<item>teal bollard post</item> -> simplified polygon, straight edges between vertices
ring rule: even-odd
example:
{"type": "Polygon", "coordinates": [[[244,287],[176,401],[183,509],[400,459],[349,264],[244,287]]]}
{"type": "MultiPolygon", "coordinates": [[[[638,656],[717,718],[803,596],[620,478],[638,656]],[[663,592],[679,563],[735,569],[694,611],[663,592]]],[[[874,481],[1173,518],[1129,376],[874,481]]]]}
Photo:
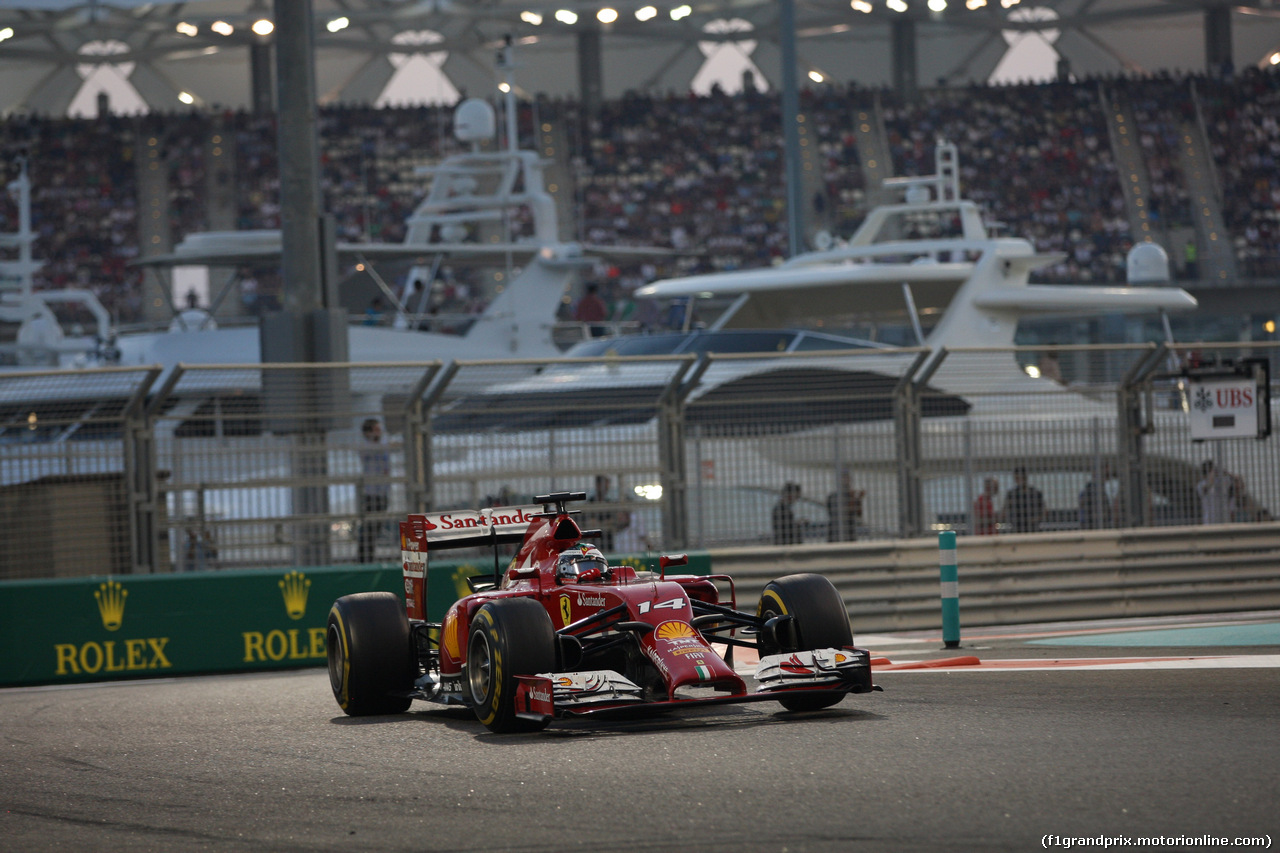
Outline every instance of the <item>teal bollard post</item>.
{"type": "Polygon", "coordinates": [[[942,621],[944,645],[948,649],[960,647],[960,630],[958,588],[958,570],[956,556],[956,533],[952,531],[943,531],[939,535],[941,596],[942,621]]]}

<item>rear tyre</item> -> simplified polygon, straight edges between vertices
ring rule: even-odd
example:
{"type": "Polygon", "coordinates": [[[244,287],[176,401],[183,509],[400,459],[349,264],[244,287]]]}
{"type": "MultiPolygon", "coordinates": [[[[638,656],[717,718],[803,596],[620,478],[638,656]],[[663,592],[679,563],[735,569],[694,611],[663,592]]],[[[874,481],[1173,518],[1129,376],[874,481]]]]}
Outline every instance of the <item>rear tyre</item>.
{"type": "Polygon", "coordinates": [[[335,601],[328,618],[326,635],[328,668],[331,686],[335,699],[346,714],[353,716],[402,713],[408,709],[412,701],[407,694],[412,689],[416,667],[409,625],[401,600],[391,592],[368,592],[343,596],[335,601]]]}
{"type": "Polygon", "coordinates": [[[489,602],[483,605],[472,619],[465,664],[464,687],[468,700],[481,723],[495,733],[506,733],[536,731],[545,728],[548,721],[530,720],[517,717],[515,705],[516,676],[553,671],[555,666],[555,635],[550,618],[538,600],[525,598],[508,598],[489,602]]]}
{"type": "MultiPolygon", "coordinates": [[[[793,616],[795,644],[784,648],[777,637],[767,632],[761,632],[759,652],[763,656],[786,652],[851,646],[853,642],[851,626],[843,600],[828,578],[816,574],[795,574],[776,579],[765,586],[756,614],[766,619],[782,616],[793,616]]],[[[789,711],[813,711],[838,703],[843,696],[799,696],[779,697],[779,702],[789,711]]]]}

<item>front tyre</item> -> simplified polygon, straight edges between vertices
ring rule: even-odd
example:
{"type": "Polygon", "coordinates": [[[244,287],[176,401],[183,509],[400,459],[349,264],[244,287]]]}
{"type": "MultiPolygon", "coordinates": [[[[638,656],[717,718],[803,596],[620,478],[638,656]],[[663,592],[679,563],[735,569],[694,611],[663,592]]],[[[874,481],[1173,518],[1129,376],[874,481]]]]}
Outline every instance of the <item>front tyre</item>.
{"type": "Polygon", "coordinates": [[[353,716],[403,713],[412,704],[408,694],[412,688],[416,666],[409,625],[401,600],[391,592],[365,592],[340,597],[334,603],[329,614],[326,631],[328,668],[331,686],[335,699],[346,714],[353,716]]]}
{"type": "Polygon", "coordinates": [[[525,598],[509,598],[489,602],[480,607],[471,621],[464,675],[464,687],[469,701],[481,723],[495,733],[505,733],[535,731],[545,728],[548,722],[517,718],[515,704],[516,676],[553,671],[555,666],[555,635],[549,616],[537,600],[525,598]]]}
{"type": "MultiPolygon", "coordinates": [[[[757,616],[766,619],[785,616],[792,617],[793,636],[790,630],[783,632],[790,638],[785,647],[775,632],[761,631],[759,653],[764,656],[787,652],[852,646],[853,640],[849,618],[842,597],[827,577],[815,574],[795,574],[776,579],[766,585],[757,608],[757,616]]],[[[793,695],[779,698],[779,702],[789,711],[813,711],[838,703],[843,697],[793,695]]]]}

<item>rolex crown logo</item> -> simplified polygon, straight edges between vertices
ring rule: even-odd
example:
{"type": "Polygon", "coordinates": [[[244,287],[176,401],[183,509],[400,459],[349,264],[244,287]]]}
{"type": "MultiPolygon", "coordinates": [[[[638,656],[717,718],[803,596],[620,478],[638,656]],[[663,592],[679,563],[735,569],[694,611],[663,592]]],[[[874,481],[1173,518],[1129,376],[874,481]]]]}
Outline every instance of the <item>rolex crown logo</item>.
{"type": "Polygon", "coordinates": [[[95,597],[104,628],[109,631],[116,631],[121,627],[125,605],[125,600],[128,594],[121,584],[115,581],[108,581],[101,584],[98,590],[93,593],[95,597]]]}
{"type": "Polygon", "coordinates": [[[287,612],[290,618],[294,620],[301,619],[305,613],[308,594],[311,582],[304,574],[295,571],[287,574],[279,582],[287,612]]]}

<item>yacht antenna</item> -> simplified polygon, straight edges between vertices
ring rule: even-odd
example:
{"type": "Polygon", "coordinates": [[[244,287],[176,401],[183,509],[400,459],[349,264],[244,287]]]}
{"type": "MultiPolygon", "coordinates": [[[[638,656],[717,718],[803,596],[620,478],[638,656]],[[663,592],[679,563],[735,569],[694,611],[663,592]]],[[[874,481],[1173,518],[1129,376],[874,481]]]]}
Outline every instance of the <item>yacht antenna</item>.
{"type": "Polygon", "coordinates": [[[918,313],[909,282],[903,281],[902,286],[903,296],[917,341],[918,346],[925,346],[925,339],[920,318],[918,313]]]}
{"type": "Polygon", "coordinates": [[[512,53],[513,40],[511,35],[507,33],[504,37],[504,45],[499,51],[497,57],[497,66],[503,73],[504,106],[506,123],[507,146],[509,152],[516,153],[518,149],[516,102],[516,97],[514,85],[514,63],[512,53]]]}
{"type": "Polygon", "coordinates": [[[24,154],[17,158],[20,171],[18,177],[9,183],[8,190],[17,197],[19,225],[18,232],[0,236],[7,239],[0,244],[18,248],[19,255],[18,262],[0,263],[0,269],[13,272],[18,281],[18,289],[23,297],[30,296],[34,289],[34,272],[42,266],[33,261],[33,245],[35,236],[32,230],[31,187],[28,157],[24,154]]]}

